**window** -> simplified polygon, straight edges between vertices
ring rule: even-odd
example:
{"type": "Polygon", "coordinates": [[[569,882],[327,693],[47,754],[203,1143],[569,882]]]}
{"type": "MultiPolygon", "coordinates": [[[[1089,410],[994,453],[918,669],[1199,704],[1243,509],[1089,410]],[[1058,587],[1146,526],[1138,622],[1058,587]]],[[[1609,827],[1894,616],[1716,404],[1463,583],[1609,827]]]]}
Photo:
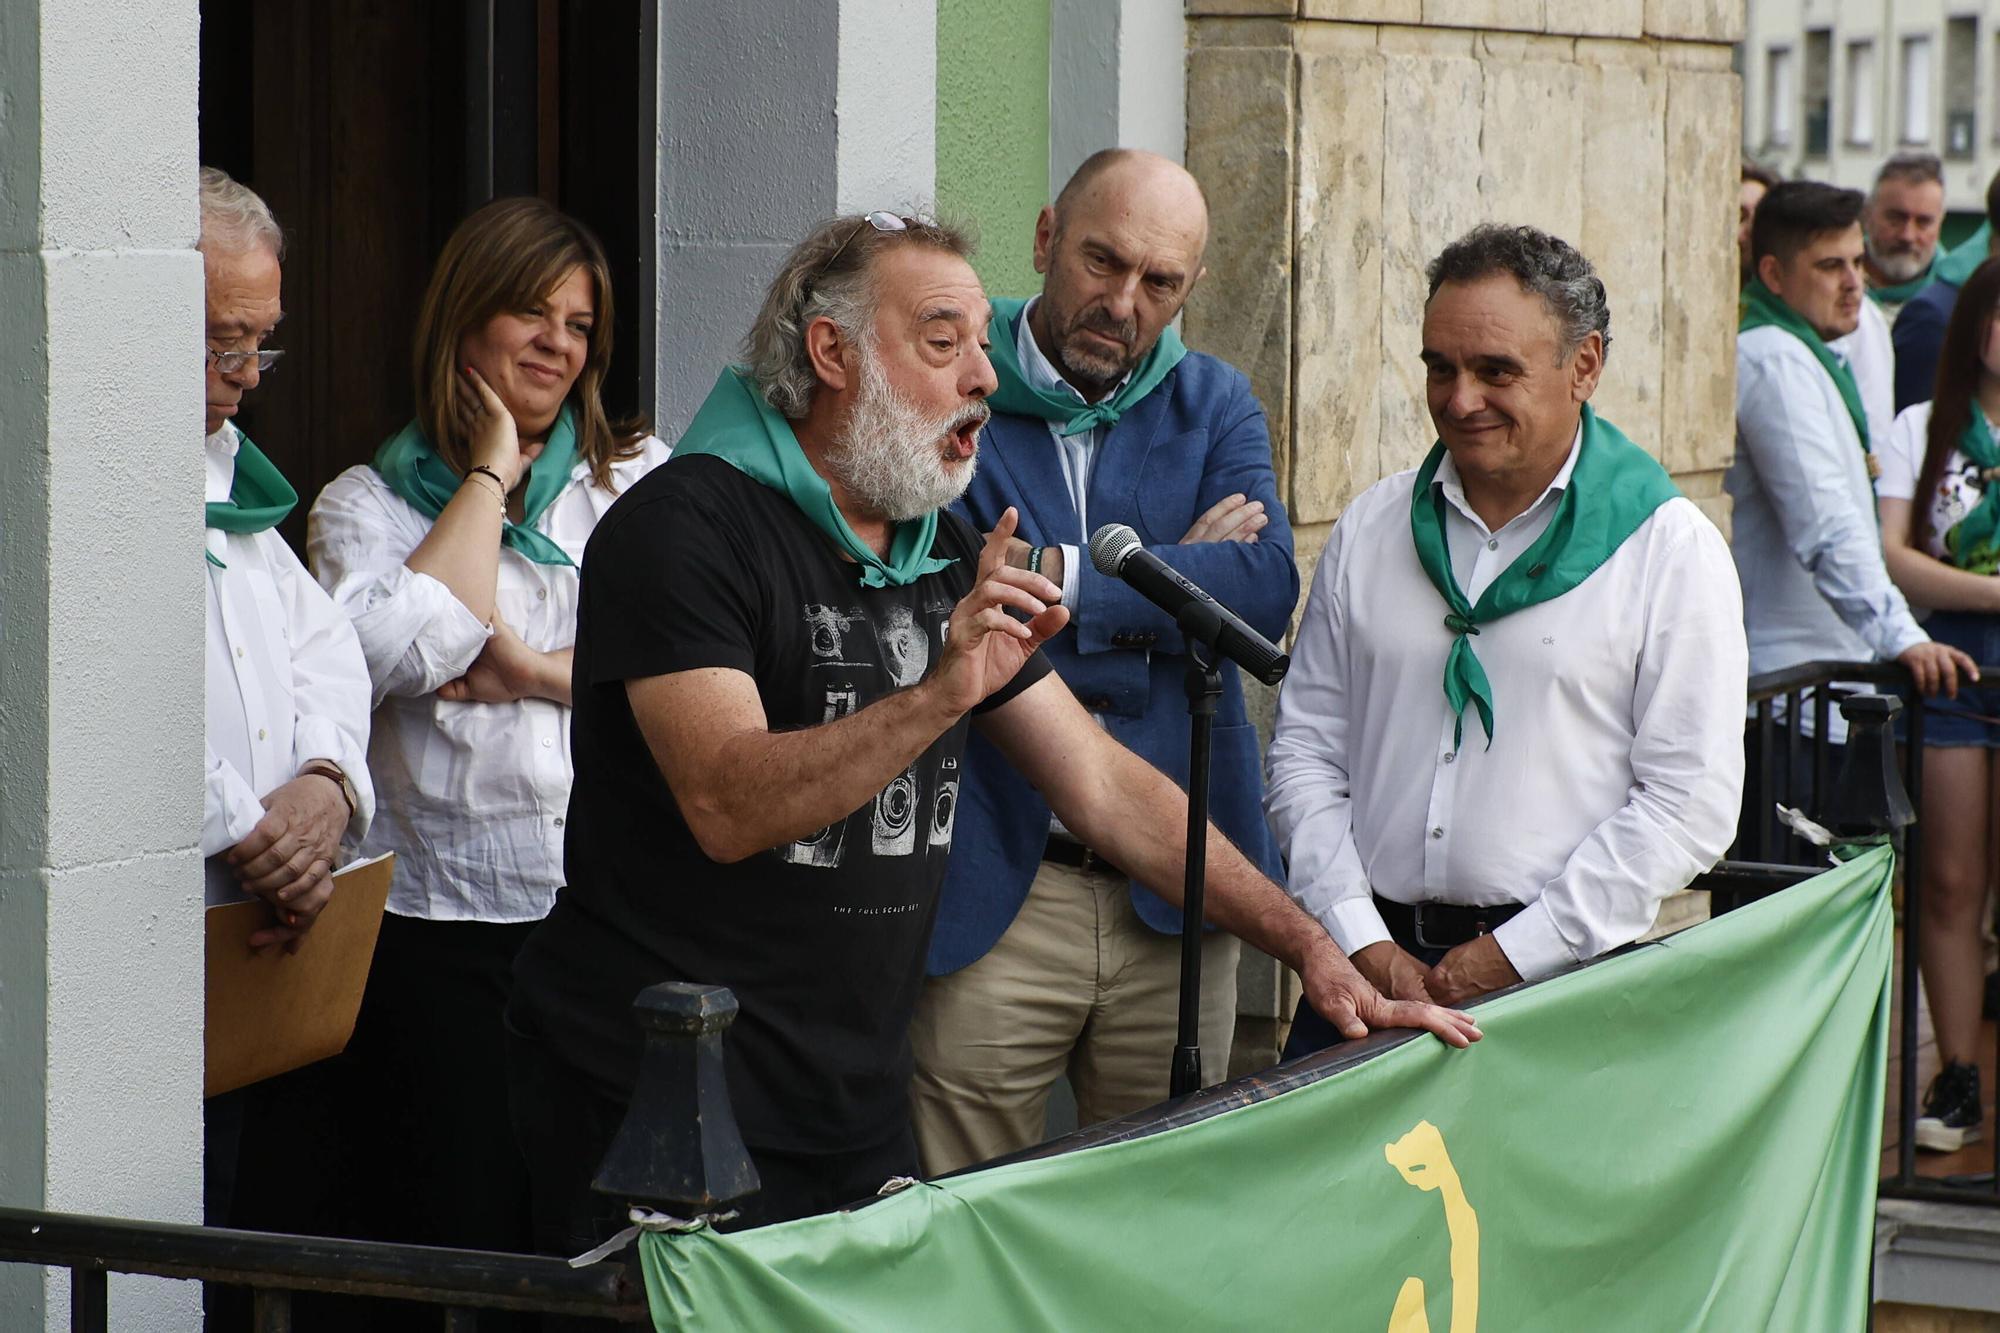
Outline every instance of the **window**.
{"type": "Polygon", "coordinates": [[[1832,33],[1827,28],[1806,31],[1804,53],[1804,78],[1805,154],[1809,157],[1824,157],[1829,153],[1832,127],[1831,94],[1832,72],[1832,33]]]}
{"type": "Polygon", "coordinates": [[[1975,17],[1950,18],[1946,26],[1944,58],[1945,132],[1944,155],[1955,158],[1969,158],[1974,155],[1976,136],[1976,57],[1978,21],[1975,17]]]}
{"type": "Polygon", "coordinates": [[[1902,57],[1901,138],[1904,143],[1917,145],[1930,143],[1932,136],[1933,74],[1932,42],[1928,35],[1904,37],[1901,48],[1902,57]]]}
{"type": "Polygon", "coordinates": [[[1767,52],[1765,81],[1767,140],[1774,147],[1788,146],[1794,141],[1795,129],[1794,120],[1797,101],[1796,75],[1793,51],[1788,47],[1771,47],[1767,52]]]}
{"type": "Polygon", "coordinates": [[[1875,143],[1877,116],[1877,77],[1875,45],[1872,39],[1848,42],[1846,54],[1846,78],[1845,93],[1848,105],[1846,136],[1848,143],[1861,147],[1871,146],[1875,143]]]}

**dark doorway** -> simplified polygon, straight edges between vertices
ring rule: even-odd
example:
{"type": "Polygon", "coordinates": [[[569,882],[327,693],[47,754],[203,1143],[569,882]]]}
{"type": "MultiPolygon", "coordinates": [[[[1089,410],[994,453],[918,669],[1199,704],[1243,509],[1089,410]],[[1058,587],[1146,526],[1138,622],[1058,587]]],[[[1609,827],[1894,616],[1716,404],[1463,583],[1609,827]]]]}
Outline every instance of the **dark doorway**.
{"type": "Polygon", "coordinates": [[[285,321],[275,342],[288,356],[247,401],[238,423],[293,481],[303,500],[282,531],[302,551],[306,509],[333,475],[368,458],[411,414],[411,331],[432,261],[458,220],[489,197],[536,194],[587,222],[607,246],[614,282],[614,358],[604,394],[612,417],[653,408],[656,0],[201,0],[200,148],[203,162],[226,170],[265,197],[286,232],[285,321]]]}

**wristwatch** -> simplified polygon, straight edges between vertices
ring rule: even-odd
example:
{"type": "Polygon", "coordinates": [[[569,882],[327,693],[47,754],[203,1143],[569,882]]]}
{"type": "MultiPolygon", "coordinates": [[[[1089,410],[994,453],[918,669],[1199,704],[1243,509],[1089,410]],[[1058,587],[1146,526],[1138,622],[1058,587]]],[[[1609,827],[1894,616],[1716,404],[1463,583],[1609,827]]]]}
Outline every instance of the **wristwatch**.
{"type": "Polygon", "coordinates": [[[353,785],[343,770],[329,759],[311,759],[299,768],[297,776],[311,775],[324,777],[335,782],[338,786],[352,816],[358,812],[358,797],[353,785]]]}

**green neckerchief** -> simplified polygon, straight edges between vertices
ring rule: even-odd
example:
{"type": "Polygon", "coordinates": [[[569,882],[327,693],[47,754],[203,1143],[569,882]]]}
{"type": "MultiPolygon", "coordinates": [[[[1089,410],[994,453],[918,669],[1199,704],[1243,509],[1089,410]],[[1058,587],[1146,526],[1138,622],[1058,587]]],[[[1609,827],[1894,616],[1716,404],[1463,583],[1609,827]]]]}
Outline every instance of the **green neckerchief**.
{"type": "Polygon", "coordinates": [[[833,499],[828,483],[807,460],[788,419],[770,407],[742,369],[726,367],[672,452],[677,457],[706,454],[717,456],[753,480],[784,495],[837,546],[860,565],[863,587],[905,586],[955,563],[932,555],[938,520],[934,511],[917,520],[896,524],[886,560],[855,535],[833,499]]]}
{"type": "Polygon", "coordinates": [[[1996,539],[2000,532],[2000,486],[1986,474],[2000,466],[2000,446],[1996,446],[1983,411],[1976,402],[1970,405],[1970,419],[1958,442],[1958,450],[1981,471],[1982,498],[1947,536],[1946,543],[1951,563],[1956,567],[1982,573],[1993,573],[1996,539]]]}
{"type": "Polygon", "coordinates": [[[1762,326],[1774,326],[1791,333],[1803,343],[1832,378],[1856,430],[1864,455],[1871,451],[1870,434],[1857,383],[1850,368],[1836,356],[1808,322],[1758,279],[1753,278],[1742,290],[1739,317],[1739,334],[1762,326]]]}
{"type": "Polygon", "coordinates": [[[1906,282],[1889,286],[1869,288],[1866,294],[1878,303],[1900,305],[1907,302],[1937,278],[1946,256],[1941,246],[1934,253],[1933,261],[1924,271],[1906,282]]]}
{"type": "Polygon", "coordinates": [[[998,389],[986,399],[995,411],[1065,423],[1060,433],[1069,437],[1102,425],[1110,426],[1161,383],[1187,354],[1187,348],[1171,325],[1164,329],[1152,350],[1136,366],[1121,388],[1097,403],[1082,403],[1073,396],[1036,388],[1028,380],[1019,363],[1018,328],[1027,300],[997,297],[991,301],[992,313],[989,355],[998,379],[998,389]]]}
{"type": "MultiPolygon", "coordinates": [[[[297,504],[297,492],[263,453],[239,429],[236,433],[238,445],[229,500],[222,502],[207,502],[206,507],[206,527],[236,533],[254,533],[272,528],[284,519],[297,504]]],[[[204,550],[208,562],[218,568],[228,568],[213,552],[204,550]]]]}
{"type": "Polygon", "coordinates": [[[1988,258],[1992,231],[1990,222],[1982,222],[1978,229],[1935,264],[1932,271],[1936,280],[1961,288],[1976,268],[1988,258]]]}
{"type": "MultiPolygon", "coordinates": [[[[502,543],[535,563],[545,565],[574,565],[561,546],[533,526],[566,486],[577,459],[575,409],[565,401],[539,455],[532,461],[523,501],[523,522],[516,524],[502,514],[502,543]]],[[[435,519],[465,480],[446,464],[415,420],[379,448],[371,464],[393,491],[428,518],[435,519]]]]}
{"type": "Polygon", "coordinates": [[[1581,439],[1577,460],[1547,529],[1485,589],[1476,605],[1469,604],[1453,573],[1445,529],[1446,498],[1433,481],[1447,451],[1438,441],[1416,475],[1411,507],[1411,532],[1421,566],[1449,608],[1443,624],[1454,636],[1445,667],[1443,688],[1455,718],[1454,749],[1462,743],[1464,709],[1468,701],[1475,705],[1491,746],[1495,727],[1491,685],[1469,641],[1480,626],[1566,593],[1588,579],[1658,507],[1681,493],[1661,465],[1586,405],[1582,408],[1581,439]]]}

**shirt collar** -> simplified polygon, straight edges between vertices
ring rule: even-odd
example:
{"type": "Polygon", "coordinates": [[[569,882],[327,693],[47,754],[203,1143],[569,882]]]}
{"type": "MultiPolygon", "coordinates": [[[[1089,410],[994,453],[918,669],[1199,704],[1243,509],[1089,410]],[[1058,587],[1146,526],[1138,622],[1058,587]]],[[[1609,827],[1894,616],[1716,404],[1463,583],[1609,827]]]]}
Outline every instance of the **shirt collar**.
{"type": "MultiPolygon", "coordinates": [[[[1439,488],[1452,507],[1479,525],[1482,531],[1486,531],[1484,523],[1471,508],[1463,492],[1462,481],[1448,450],[1433,477],[1433,486],[1439,488]]],[[[1580,421],[1570,450],[1561,468],[1537,500],[1506,526],[1522,521],[1535,513],[1567,488],[1579,457],[1583,431],[1580,421]]]]}
{"type": "Polygon", "coordinates": [[[223,502],[229,500],[232,489],[235,461],[240,448],[240,434],[231,422],[225,421],[216,431],[205,436],[204,451],[206,469],[205,500],[211,502],[223,502]]]}
{"type": "MultiPolygon", "coordinates": [[[[1030,386],[1041,391],[1064,393],[1087,405],[1089,401],[1070,384],[1042,351],[1030,328],[1030,317],[1041,299],[1038,295],[1023,307],[1016,331],[1017,360],[1030,386]]],[[[1106,397],[1114,395],[1129,381],[1132,372],[1128,371],[1107,393],[1106,397]]]]}

